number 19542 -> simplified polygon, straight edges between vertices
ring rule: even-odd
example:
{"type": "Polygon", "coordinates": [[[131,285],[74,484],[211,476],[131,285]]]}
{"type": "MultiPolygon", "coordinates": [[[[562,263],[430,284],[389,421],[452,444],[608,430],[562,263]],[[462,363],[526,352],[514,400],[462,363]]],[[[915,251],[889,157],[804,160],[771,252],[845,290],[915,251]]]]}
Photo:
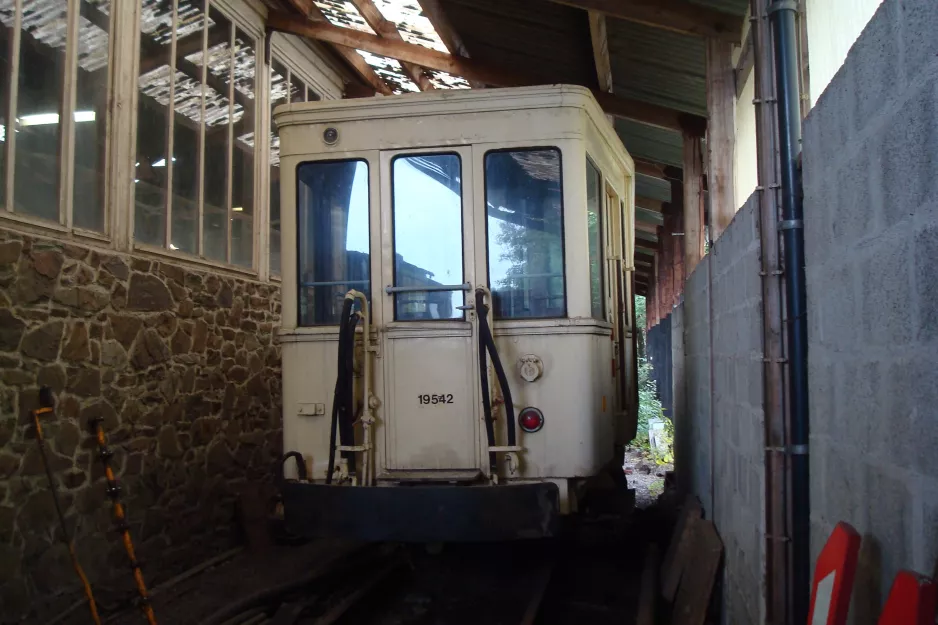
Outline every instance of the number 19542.
{"type": "Polygon", "coordinates": [[[423,394],[418,396],[419,404],[424,405],[449,404],[454,403],[453,394],[423,394]]]}

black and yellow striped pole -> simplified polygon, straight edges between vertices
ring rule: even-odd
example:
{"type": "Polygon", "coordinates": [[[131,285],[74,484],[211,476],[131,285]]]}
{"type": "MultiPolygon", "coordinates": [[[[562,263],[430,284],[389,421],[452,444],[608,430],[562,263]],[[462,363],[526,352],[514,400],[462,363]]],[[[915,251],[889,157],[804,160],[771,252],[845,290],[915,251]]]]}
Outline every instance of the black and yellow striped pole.
{"type": "Polygon", "coordinates": [[[89,420],[89,426],[96,437],[99,457],[104,467],[107,484],[106,494],[112,500],[115,525],[122,536],[122,540],[130,562],[140,599],[140,606],[150,625],[156,625],[156,621],[141,570],[140,564],[137,560],[123,506],[120,501],[120,487],[110,465],[110,460],[114,454],[107,446],[106,438],[101,426],[102,418],[96,417],[89,420]]]}
{"type": "Polygon", "coordinates": [[[64,540],[67,546],[73,567],[80,580],[95,625],[102,625],[97,609],[91,586],[78,560],[73,541],[69,534],[59,500],[56,485],[47,459],[44,442],[44,437],[40,417],[45,414],[52,414],[54,409],[54,401],[50,388],[42,387],[39,393],[39,399],[40,407],[31,412],[36,432],[36,438],[42,462],[48,478],[55,508],[61,528],[64,540]]]}

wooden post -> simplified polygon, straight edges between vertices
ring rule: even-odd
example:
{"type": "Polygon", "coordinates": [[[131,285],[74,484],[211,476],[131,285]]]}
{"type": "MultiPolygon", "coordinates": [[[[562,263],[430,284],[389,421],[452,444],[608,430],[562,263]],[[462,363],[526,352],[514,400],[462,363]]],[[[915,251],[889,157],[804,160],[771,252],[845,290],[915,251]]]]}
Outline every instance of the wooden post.
{"type": "Polygon", "coordinates": [[[711,39],[707,43],[707,105],[708,115],[707,138],[708,160],[708,184],[711,212],[711,241],[716,241],[732,220],[737,208],[734,183],[735,117],[736,89],[734,82],[734,68],[732,62],[732,45],[711,39]]]}
{"type": "Polygon", "coordinates": [[[703,227],[702,204],[703,198],[701,178],[702,174],[702,165],[701,138],[686,132],[683,135],[683,144],[684,216],[683,223],[685,259],[685,271],[688,276],[693,272],[703,255],[703,227]]]}
{"type": "MultiPolygon", "coordinates": [[[[674,295],[674,304],[677,304],[688,274],[686,264],[686,253],[684,247],[684,236],[672,236],[671,246],[674,252],[675,281],[678,286],[674,295]]],[[[683,183],[675,179],[671,179],[671,198],[670,209],[672,213],[674,231],[680,232],[684,226],[684,188],[683,183]]]]}
{"type": "Polygon", "coordinates": [[[662,256],[661,260],[662,264],[661,272],[662,278],[662,291],[659,306],[662,318],[669,315],[673,298],[673,246],[670,245],[673,229],[673,222],[668,213],[664,213],[663,238],[658,240],[661,242],[662,256]]]}

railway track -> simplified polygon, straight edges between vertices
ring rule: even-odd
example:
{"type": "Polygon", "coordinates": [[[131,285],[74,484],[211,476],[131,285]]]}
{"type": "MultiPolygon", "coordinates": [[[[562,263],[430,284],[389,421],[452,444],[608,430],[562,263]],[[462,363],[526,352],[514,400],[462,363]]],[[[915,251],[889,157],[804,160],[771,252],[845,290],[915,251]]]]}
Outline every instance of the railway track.
{"type": "MultiPolygon", "coordinates": [[[[479,581],[471,564],[464,580],[445,579],[444,585],[453,585],[454,592],[438,592],[433,581],[446,577],[435,569],[442,568],[454,572],[445,557],[443,563],[417,548],[381,545],[328,565],[304,578],[303,582],[265,590],[224,607],[206,620],[203,625],[382,625],[389,623],[470,622],[494,623],[486,610],[494,609],[507,617],[496,622],[508,625],[535,625],[552,577],[555,561],[551,559],[539,559],[528,566],[521,566],[523,583],[515,583],[509,597],[489,595],[495,603],[483,604],[471,596],[472,580],[479,581]],[[440,607],[431,614],[421,606],[426,603],[420,598],[428,594],[436,594],[445,597],[434,602],[440,607]],[[478,610],[478,617],[471,616],[478,610]]],[[[516,568],[509,565],[510,571],[500,571],[512,576],[516,568]]],[[[457,553],[448,559],[459,561],[461,554],[457,553]]],[[[495,563],[504,570],[505,564],[495,563]]]]}

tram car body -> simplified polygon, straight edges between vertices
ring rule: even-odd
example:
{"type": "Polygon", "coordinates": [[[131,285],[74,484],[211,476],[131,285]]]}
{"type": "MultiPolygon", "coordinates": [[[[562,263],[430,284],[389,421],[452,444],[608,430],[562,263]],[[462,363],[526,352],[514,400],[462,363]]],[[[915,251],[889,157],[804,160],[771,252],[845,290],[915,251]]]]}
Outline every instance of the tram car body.
{"type": "Polygon", "coordinates": [[[400,96],[284,105],[275,110],[281,150],[283,429],[285,457],[282,493],[287,529],[305,536],[348,536],[367,540],[442,541],[497,540],[546,536],[556,533],[560,515],[577,512],[583,484],[609,466],[621,468],[621,450],[635,435],[637,411],[633,291],[634,163],[588,89],[562,85],[530,88],[430,92],[400,96]],[[349,316],[356,317],[351,356],[338,357],[349,316]]]}

